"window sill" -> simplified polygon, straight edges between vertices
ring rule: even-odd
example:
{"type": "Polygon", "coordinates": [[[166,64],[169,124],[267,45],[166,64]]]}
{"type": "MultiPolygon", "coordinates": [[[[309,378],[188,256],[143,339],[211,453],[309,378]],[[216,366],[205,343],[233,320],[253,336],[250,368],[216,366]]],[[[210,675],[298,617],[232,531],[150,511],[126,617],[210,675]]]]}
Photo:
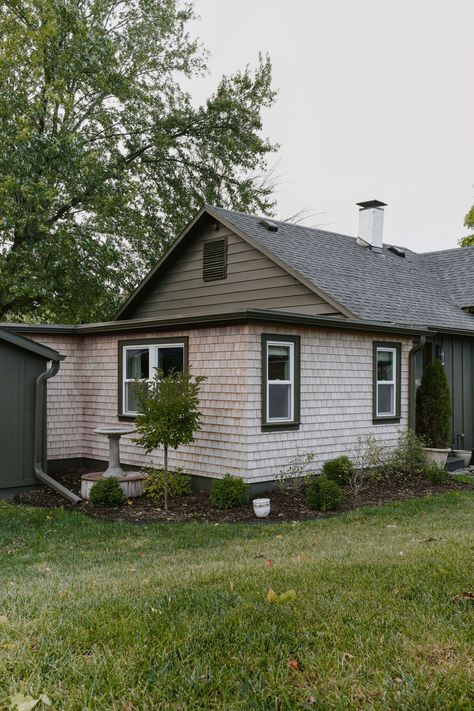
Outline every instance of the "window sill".
{"type": "Polygon", "coordinates": [[[261,426],[261,432],[283,432],[288,431],[299,430],[300,422],[279,422],[277,423],[263,423],[261,426]]]}
{"type": "Polygon", "coordinates": [[[136,415],[126,415],[120,414],[117,416],[119,421],[124,422],[135,422],[137,417],[136,415]]]}
{"type": "Polygon", "coordinates": [[[400,422],[401,418],[398,414],[397,416],[383,417],[377,417],[372,419],[373,424],[396,424],[400,422]]]}

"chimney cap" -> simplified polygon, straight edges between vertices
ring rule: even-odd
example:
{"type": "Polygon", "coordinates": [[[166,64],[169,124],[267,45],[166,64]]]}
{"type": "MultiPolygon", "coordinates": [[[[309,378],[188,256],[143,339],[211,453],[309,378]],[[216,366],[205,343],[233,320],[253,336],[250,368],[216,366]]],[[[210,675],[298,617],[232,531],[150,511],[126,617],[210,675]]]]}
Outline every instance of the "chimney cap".
{"type": "Polygon", "coordinates": [[[378,208],[387,206],[387,204],[375,199],[363,202],[356,203],[356,205],[361,207],[361,209],[378,208]]]}

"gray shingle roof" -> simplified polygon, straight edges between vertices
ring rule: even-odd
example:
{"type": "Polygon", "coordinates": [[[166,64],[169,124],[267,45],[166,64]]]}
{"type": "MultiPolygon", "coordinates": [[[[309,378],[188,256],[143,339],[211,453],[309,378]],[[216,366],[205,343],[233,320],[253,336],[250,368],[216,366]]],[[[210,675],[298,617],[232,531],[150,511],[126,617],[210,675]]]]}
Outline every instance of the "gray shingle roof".
{"type": "Polygon", "coordinates": [[[474,305],[474,278],[468,276],[474,274],[474,247],[420,255],[407,249],[405,259],[395,255],[386,244],[381,253],[373,252],[366,247],[359,245],[354,237],[274,220],[278,225],[278,232],[271,232],[260,225],[260,217],[212,207],[212,211],[276,256],[359,318],[403,324],[430,326],[474,331],[474,315],[462,311],[461,306],[474,305]]]}

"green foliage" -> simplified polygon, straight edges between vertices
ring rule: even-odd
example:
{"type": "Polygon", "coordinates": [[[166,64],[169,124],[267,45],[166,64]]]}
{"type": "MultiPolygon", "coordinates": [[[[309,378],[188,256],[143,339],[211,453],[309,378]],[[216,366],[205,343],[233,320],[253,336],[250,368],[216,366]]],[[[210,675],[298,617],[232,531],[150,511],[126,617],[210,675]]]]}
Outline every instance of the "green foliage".
{"type": "Polygon", "coordinates": [[[123,492],[117,479],[110,477],[97,481],[92,487],[90,493],[90,501],[97,506],[117,506],[123,504],[125,498],[123,492]]]}
{"type": "Polygon", "coordinates": [[[322,471],[322,475],[328,479],[334,481],[341,486],[343,486],[349,483],[354,473],[354,466],[350,459],[347,456],[343,455],[336,458],[328,460],[323,464],[322,471]]]}
{"type": "Polygon", "coordinates": [[[270,59],[261,57],[254,71],[248,67],[220,80],[214,92],[198,106],[182,84],[206,72],[206,52],[189,33],[189,24],[195,19],[191,3],[178,0],[80,0],[16,0],[0,4],[0,320],[43,320],[75,322],[107,319],[204,202],[250,211],[272,212],[271,184],[265,176],[268,155],[275,149],[262,135],[262,112],[274,103],[270,59]]]}
{"type": "Polygon", "coordinates": [[[462,247],[474,246],[474,205],[473,205],[465,216],[464,226],[468,229],[473,231],[473,234],[468,235],[461,239],[460,243],[462,247]]]}
{"type": "Polygon", "coordinates": [[[424,477],[429,480],[433,484],[439,484],[445,482],[447,478],[447,472],[446,468],[437,464],[433,462],[434,463],[427,464],[422,473],[424,477]]]}
{"type": "Polygon", "coordinates": [[[248,486],[240,477],[234,477],[229,474],[225,474],[223,478],[215,481],[210,493],[210,499],[214,506],[221,509],[227,509],[243,505],[248,503],[250,495],[248,486]]]}
{"type": "Polygon", "coordinates": [[[422,381],[417,391],[416,400],[416,433],[425,443],[426,448],[446,448],[450,440],[450,427],[451,401],[449,388],[444,367],[439,359],[435,359],[433,363],[429,363],[425,369],[422,381]]]}
{"type": "Polygon", "coordinates": [[[180,372],[172,370],[166,377],[161,370],[156,370],[154,378],[151,382],[135,381],[133,386],[140,408],[140,413],[137,417],[136,428],[139,436],[136,440],[138,444],[144,447],[146,453],[150,454],[159,447],[164,447],[164,505],[167,510],[168,488],[168,448],[178,449],[179,445],[193,443],[195,433],[200,429],[201,421],[201,414],[199,410],[199,392],[201,383],[206,379],[201,376],[192,376],[189,371],[180,372]]]}
{"type": "Polygon", "coordinates": [[[173,370],[165,377],[162,371],[157,370],[151,382],[135,381],[133,386],[140,408],[140,413],[137,417],[136,428],[140,436],[135,440],[143,447],[148,455],[160,447],[176,449],[183,444],[188,444],[194,441],[195,432],[200,429],[201,417],[199,410],[199,392],[201,383],[206,379],[201,376],[192,376],[188,370],[182,372],[173,370]]]}
{"type": "Polygon", "coordinates": [[[407,477],[423,475],[428,465],[427,455],[424,448],[424,442],[410,429],[399,432],[397,446],[391,455],[388,462],[389,471],[390,475],[407,477]]]}
{"type": "MultiPolygon", "coordinates": [[[[157,469],[149,467],[142,470],[148,477],[145,487],[145,493],[153,499],[160,500],[164,499],[165,482],[166,474],[163,469],[157,469]]],[[[168,495],[172,497],[177,497],[187,495],[191,493],[191,477],[183,473],[182,469],[169,470],[167,474],[168,495]]]]}
{"type": "Polygon", "coordinates": [[[306,488],[306,499],[308,506],[312,509],[323,511],[336,510],[339,506],[343,497],[343,492],[341,488],[336,482],[322,475],[313,478],[308,484],[306,488]]]}

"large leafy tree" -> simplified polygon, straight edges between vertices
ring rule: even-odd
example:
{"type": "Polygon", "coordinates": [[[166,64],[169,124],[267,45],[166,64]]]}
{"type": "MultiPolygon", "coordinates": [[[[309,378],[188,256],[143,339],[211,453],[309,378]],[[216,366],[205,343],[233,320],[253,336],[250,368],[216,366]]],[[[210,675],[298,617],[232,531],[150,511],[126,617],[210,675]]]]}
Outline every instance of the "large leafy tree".
{"type": "Polygon", "coordinates": [[[248,68],[220,80],[215,92],[203,105],[195,106],[182,81],[206,70],[205,53],[187,32],[188,22],[193,16],[192,7],[178,0],[6,0],[0,4],[0,320],[51,320],[73,322],[107,318],[203,201],[246,210],[272,210],[271,190],[264,179],[267,156],[274,148],[261,134],[261,111],[274,101],[269,58],[261,58],[255,70],[248,68]]]}
{"type": "Polygon", "coordinates": [[[464,222],[464,226],[468,229],[472,231],[472,234],[468,235],[462,239],[461,239],[460,243],[462,247],[469,246],[474,246],[474,204],[466,215],[464,222]]]}

